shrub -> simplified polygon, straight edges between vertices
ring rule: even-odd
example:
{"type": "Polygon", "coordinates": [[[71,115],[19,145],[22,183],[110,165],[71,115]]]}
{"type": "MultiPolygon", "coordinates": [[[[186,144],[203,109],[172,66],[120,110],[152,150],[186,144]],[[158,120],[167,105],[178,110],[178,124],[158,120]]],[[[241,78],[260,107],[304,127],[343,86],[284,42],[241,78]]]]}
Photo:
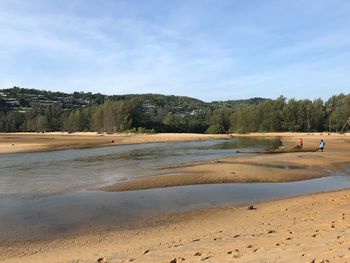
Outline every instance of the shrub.
{"type": "Polygon", "coordinates": [[[225,133],[225,130],[223,126],[221,125],[211,125],[206,131],[207,134],[220,134],[225,133]]]}

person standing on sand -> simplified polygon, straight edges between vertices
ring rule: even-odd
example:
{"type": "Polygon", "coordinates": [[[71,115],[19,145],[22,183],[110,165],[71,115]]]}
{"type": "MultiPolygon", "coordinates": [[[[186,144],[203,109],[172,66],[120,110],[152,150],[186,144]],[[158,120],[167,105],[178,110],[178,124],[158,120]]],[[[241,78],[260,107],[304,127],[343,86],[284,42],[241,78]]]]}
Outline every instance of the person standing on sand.
{"type": "Polygon", "coordinates": [[[320,151],[323,152],[325,145],[325,141],[324,143],[323,139],[321,139],[319,146],[320,151]]]}
{"type": "Polygon", "coordinates": [[[299,145],[300,149],[304,148],[303,147],[303,140],[304,139],[300,138],[299,145]]]}

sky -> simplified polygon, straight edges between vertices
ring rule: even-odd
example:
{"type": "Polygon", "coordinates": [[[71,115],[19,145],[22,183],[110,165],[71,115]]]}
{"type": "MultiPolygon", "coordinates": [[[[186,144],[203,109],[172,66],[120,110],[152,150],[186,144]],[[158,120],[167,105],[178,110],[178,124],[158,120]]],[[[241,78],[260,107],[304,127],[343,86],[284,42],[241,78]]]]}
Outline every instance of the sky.
{"type": "Polygon", "coordinates": [[[275,98],[282,95],[288,98],[327,98],[335,94],[350,93],[350,0],[150,0],[0,0],[0,88],[7,88],[15,86],[67,92],[79,91],[108,94],[152,93],[188,96],[207,101],[262,97],[275,98]]]}

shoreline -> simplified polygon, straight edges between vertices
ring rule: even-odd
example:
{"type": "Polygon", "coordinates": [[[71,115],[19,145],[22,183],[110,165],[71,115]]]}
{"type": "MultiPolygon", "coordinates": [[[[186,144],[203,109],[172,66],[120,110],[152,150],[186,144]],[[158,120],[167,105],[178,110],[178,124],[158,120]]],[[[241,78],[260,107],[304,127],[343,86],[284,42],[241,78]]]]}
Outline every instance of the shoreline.
{"type": "Polygon", "coordinates": [[[245,155],[200,162],[189,163],[185,163],[178,166],[159,169],[159,173],[153,176],[120,182],[102,188],[101,190],[109,192],[113,192],[148,189],[201,184],[240,183],[266,183],[289,182],[312,179],[330,175],[334,173],[342,173],[349,174],[349,171],[344,169],[345,164],[350,164],[350,155],[345,153],[350,150],[349,135],[334,135],[331,137],[327,137],[328,147],[325,152],[320,152],[315,149],[318,142],[324,136],[315,135],[304,137],[304,147],[300,150],[296,149],[298,138],[302,135],[280,135],[272,134],[268,137],[264,134],[239,136],[238,138],[275,138],[279,137],[284,145],[274,151],[245,155]]]}
{"type": "MultiPolygon", "coordinates": [[[[270,201],[254,202],[252,210],[244,206],[231,205],[224,207],[204,209],[156,217],[134,228],[96,232],[85,232],[78,235],[71,234],[55,240],[11,245],[0,245],[0,260],[7,263],[66,262],[96,262],[103,257],[106,262],[162,262],[166,263],[183,262],[275,262],[333,262],[345,262],[350,261],[349,251],[350,247],[350,224],[348,220],[350,215],[350,189],[331,192],[324,192],[291,197],[270,201]]],[[[279,153],[225,158],[218,162],[202,163],[190,166],[170,168],[171,172],[185,172],[201,178],[214,178],[219,174],[224,178],[233,175],[236,180],[248,177],[249,180],[268,179],[277,182],[285,179],[310,177],[309,179],[315,178],[316,174],[312,169],[326,169],[347,173],[341,166],[350,163],[350,134],[329,136],[297,134],[291,135],[279,134],[284,144],[279,153]],[[315,147],[322,136],[326,141],[326,152],[314,152],[315,147]],[[304,139],[304,151],[293,150],[300,136],[304,139]],[[291,148],[294,152],[288,152],[291,148]]],[[[259,134],[236,137],[267,137],[259,134]]],[[[276,134],[270,134],[270,138],[277,138],[276,134]]]]}
{"type": "Polygon", "coordinates": [[[348,240],[350,225],[347,220],[350,215],[350,189],[326,192],[304,195],[277,200],[254,203],[254,209],[250,210],[245,206],[230,206],[198,210],[194,211],[163,216],[151,220],[144,225],[129,229],[105,232],[89,233],[79,236],[73,236],[55,240],[28,244],[9,246],[0,246],[0,261],[10,263],[26,263],[42,262],[44,258],[46,262],[96,262],[101,258],[105,258],[106,262],[160,262],[169,263],[176,259],[186,261],[173,261],[177,262],[239,262],[255,262],[277,260],[277,262],[320,262],[325,259],[331,262],[347,262],[350,258],[348,251],[350,244],[348,240]]]}
{"type": "Polygon", "coordinates": [[[171,133],[143,134],[128,134],[124,133],[106,134],[98,134],[95,132],[80,132],[69,134],[66,132],[52,132],[48,133],[0,133],[0,154],[23,153],[43,152],[52,151],[56,151],[72,149],[84,149],[102,147],[108,147],[122,145],[170,142],[180,142],[230,138],[230,136],[226,134],[215,135],[211,134],[171,133]]]}

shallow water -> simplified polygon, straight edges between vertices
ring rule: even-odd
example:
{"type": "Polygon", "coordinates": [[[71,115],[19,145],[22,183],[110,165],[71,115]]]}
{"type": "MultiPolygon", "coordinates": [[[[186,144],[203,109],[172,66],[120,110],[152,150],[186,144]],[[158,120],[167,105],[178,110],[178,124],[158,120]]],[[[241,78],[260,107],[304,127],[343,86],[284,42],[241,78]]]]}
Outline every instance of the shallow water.
{"type": "Polygon", "coordinates": [[[0,197],[11,195],[17,197],[33,197],[79,191],[99,187],[116,182],[154,174],[157,167],[167,165],[171,165],[186,162],[215,159],[233,155],[246,154],[250,152],[263,151],[275,147],[278,142],[269,140],[235,139],[228,140],[213,140],[193,142],[159,143],[131,145],[86,149],[81,149],[36,153],[12,154],[0,154],[0,197]]]}
{"type": "Polygon", "coordinates": [[[276,147],[276,142],[265,140],[232,139],[195,142],[120,146],[116,147],[29,154],[0,155],[0,244],[22,240],[34,240],[55,238],[68,234],[93,231],[104,231],[114,228],[126,227],[146,219],[161,215],[234,204],[240,205],[258,201],[275,199],[309,193],[350,188],[350,177],[338,175],[305,181],[286,183],[219,184],[215,185],[198,185],[113,193],[107,193],[89,189],[121,180],[150,175],[160,166],[192,161],[208,160],[238,154],[247,154],[276,147]]]}

